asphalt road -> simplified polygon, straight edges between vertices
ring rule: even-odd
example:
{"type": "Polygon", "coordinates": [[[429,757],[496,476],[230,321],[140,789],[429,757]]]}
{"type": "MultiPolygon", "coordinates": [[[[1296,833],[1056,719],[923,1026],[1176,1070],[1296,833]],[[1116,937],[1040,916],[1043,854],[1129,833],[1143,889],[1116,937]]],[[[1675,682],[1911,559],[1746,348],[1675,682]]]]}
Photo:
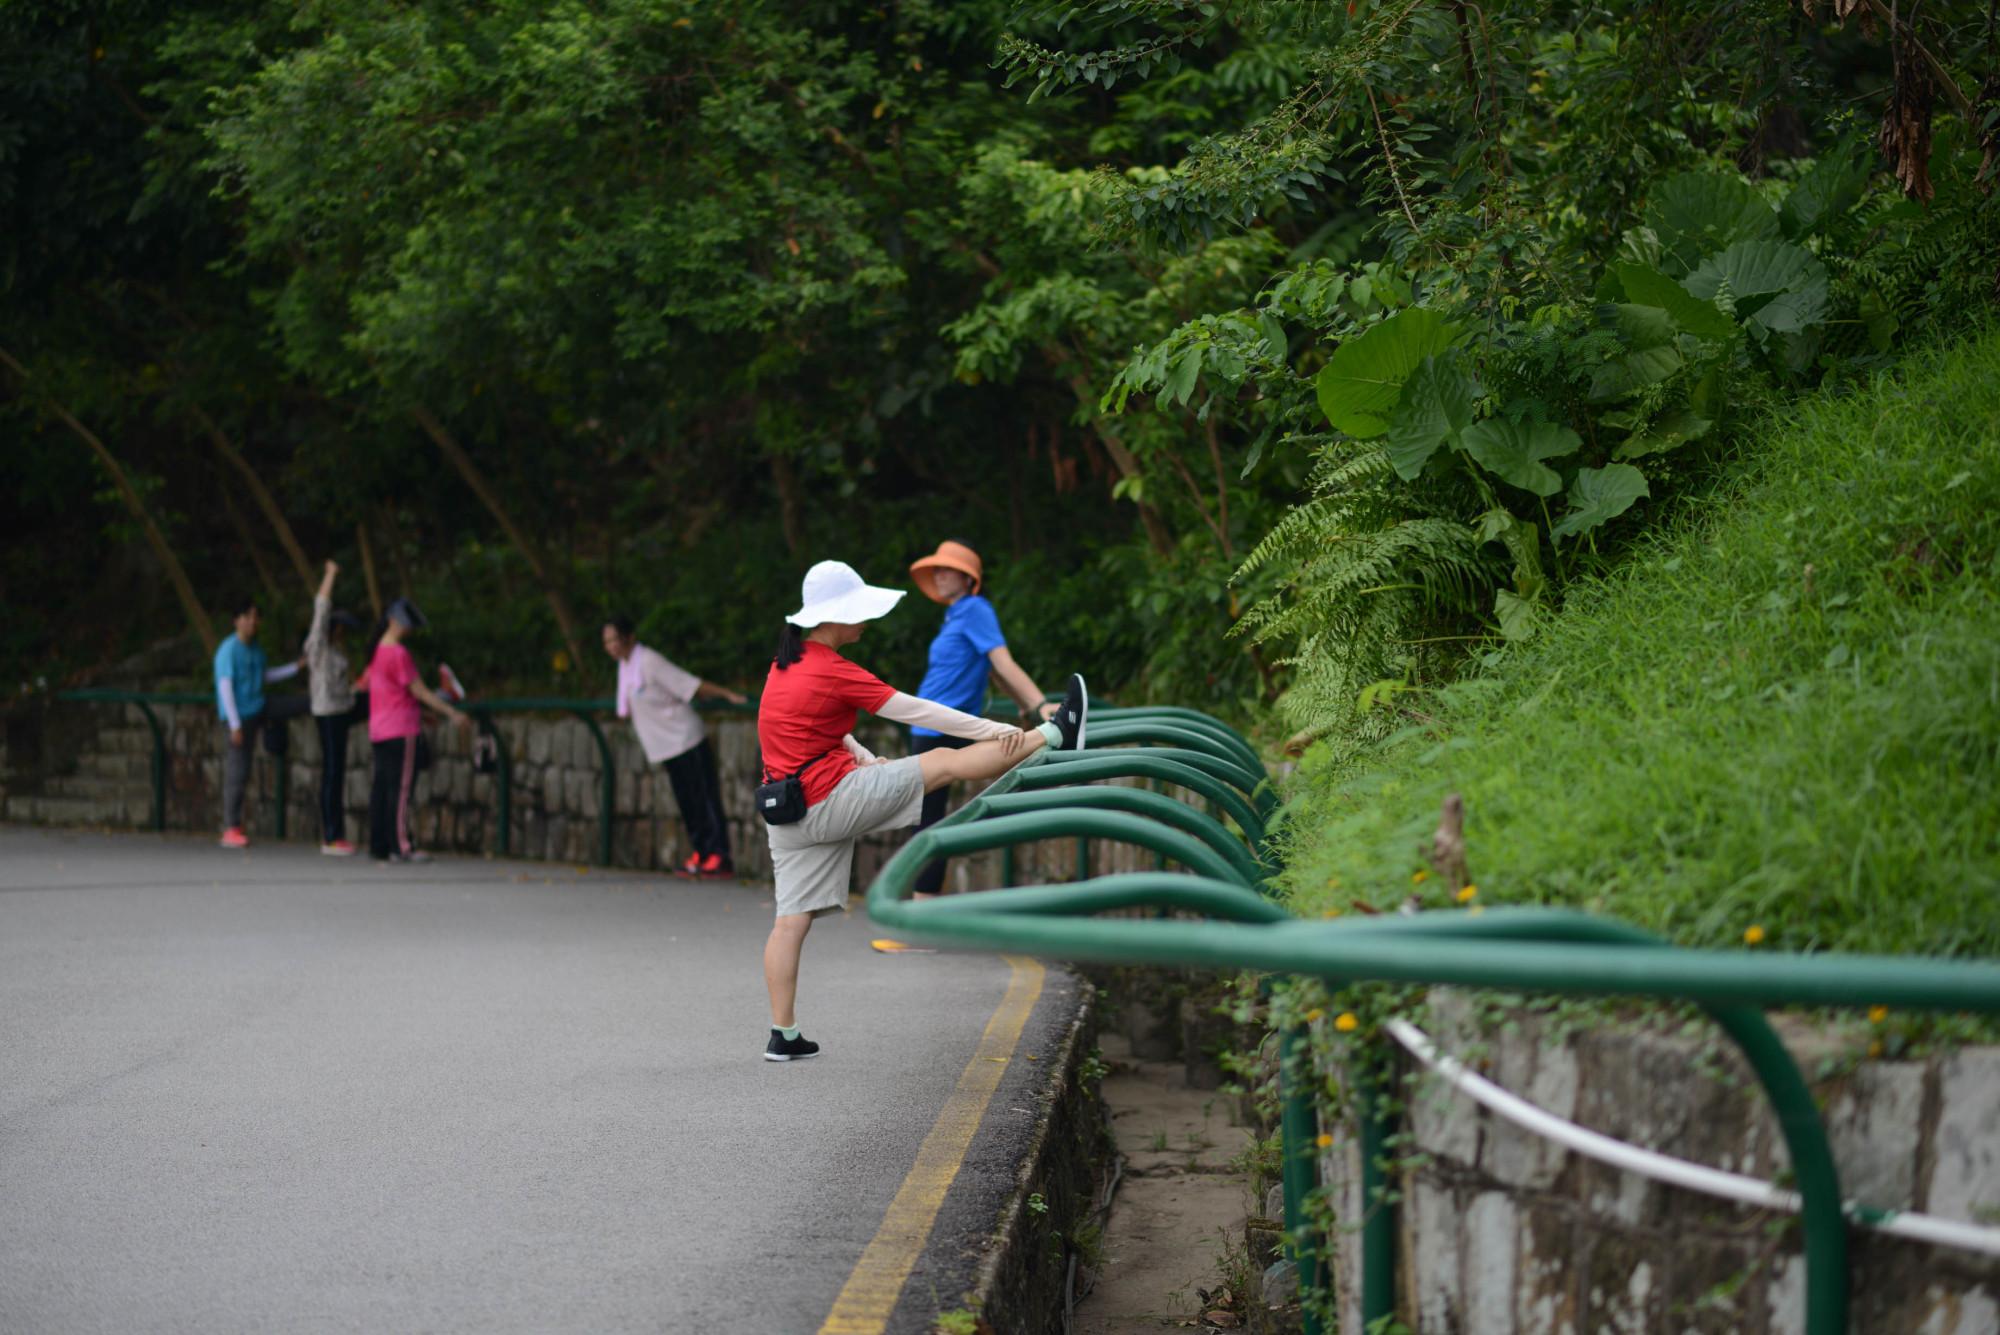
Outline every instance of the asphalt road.
{"type": "MultiPolygon", "coordinates": [[[[459,1331],[815,1332],[875,1231],[1007,987],[1010,966],[993,956],[876,955],[865,916],[822,920],[807,943],[799,1016],[823,1055],[786,1066],[760,1060],[769,1026],[759,961],[770,913],[769,888],[466,858],[391,869],[269,844],[235,855],[190,838],[0,830],[0,1329],[8,1332],[459,1331]]],[[[888,1329],[920,1332],[964,1291],[1031,1127],[1040,1064],[1073,1010],[1077,981],[1054,969],[888,1329]]]]}

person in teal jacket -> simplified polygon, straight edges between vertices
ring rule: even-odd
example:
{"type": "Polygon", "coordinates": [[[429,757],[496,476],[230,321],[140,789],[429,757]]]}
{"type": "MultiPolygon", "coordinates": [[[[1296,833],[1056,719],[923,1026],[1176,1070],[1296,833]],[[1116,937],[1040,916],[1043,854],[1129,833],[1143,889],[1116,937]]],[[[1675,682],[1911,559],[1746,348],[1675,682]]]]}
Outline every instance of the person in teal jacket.
{"type": "Polygon", "coordinates": [[[250,773],[252,748],[259,734],[273,727],[267,746],[283,760],[285,721],[305,713],[309,702],[304,696],[265,697],[265,686],[288,679],[300,672],[304,659],[276,668],[268,668],[264,650],[256,644],[260,615],[254,600],[245,599],[234,612],[234,631],[218,648],[213,662],[218,714],[230,734],[223,765],[224,830],[220,842],[223,847],[241,849],[250,843],[242,827],[242,807],[250,773]]]}

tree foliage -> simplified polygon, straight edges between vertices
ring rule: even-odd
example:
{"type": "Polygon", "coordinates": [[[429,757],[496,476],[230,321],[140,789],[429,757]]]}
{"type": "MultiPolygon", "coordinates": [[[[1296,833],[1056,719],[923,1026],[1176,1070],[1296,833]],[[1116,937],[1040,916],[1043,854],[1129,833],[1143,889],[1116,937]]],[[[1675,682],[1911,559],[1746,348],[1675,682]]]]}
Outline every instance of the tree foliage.
{"type": "MultiPolygon", "coordinates": [[[[1763,409],[1804,386],[1860,373],[1994,295],[1992,50],[1982,8],[1736,0],[1687,14],[1653,4],[1468,6],[1452,0],[1360,0],[1352,5],[1110,0],[1052,6],[608,0],[598,4],[127,4],[50,0],[0,10],[0,324],[27,376],[0,376],[0,494],[7,497],[8,678],[101,660],[180,620],[119,494],[55,409],[92,429],[212,609],[246,584],[301,601],[300,557],[328,551],[432,600],[452,656],[492,680],[574,682],[591,615],[625,605],[704,673],[753,680],[771,621],[812,559],[843,555],[879,581],[947,535],[979,544],[1025,661],[1090,666],[1115,687],[1227,710],[1289,689],[1299,725],[1327,727],[1373,682],[1445,673],[1465,636],[1531,636],[1576,570],[1597,568],[1763,409]],[[29,555],[88,519],[119,555],[51,573],[29,555]]],[[[887,623],[870,647],[892,676],[920,672],[926,618],[887,623]]]]}
{"type": "Polygon", "coordinates": [[[1282,581],[1239,625],[1257,643],[1291,648],[1293,722],[1314,731],[1350,721],[1370,682],[1448,675],[1468,641],[1532,637],[1574,572],[1598,568],[1744,424],[1805,387],[1858,374],[2000,296],[2000,226],[1991,191],[1998,107],[1923,92],[1996,86],[1992,17],[1975,5],[1937,5],[1906,15],[1845,3],[1834,16],[1772,3],[1730,3],[1683,15],[1648,4],[1481,6],[1401,0],[1340,6],[1186,5],[1109,0],[1067,8],[1062,17],[1110,42],[1088,60],[1017,40],[1002,49],[1041,94],[1149,66],[1172,70],[1231,32],[1296,43],[1301,75],[1270,114],[1217,130],[1159,182],[1101,174],[1105,228],[1123,244],[1175,248],[1234,227],[1282,233],[1300,206],[1295,193],[1271,189],[1270,164],[1311,161],[1318,217],[1352,208],[1368,223],[1357,265],[1296,252],[1268,275],[1253,304],[1200,314],[1126,361],[1107,404],[1124,410],[1134,390],[1151,391],[1156,413],[1198,399],[1236,435],[1316,455],[1310,499],[1274,526],[1237,573],[1239,581],[1282,581]],[[1277,353],[1245,374],[1250,345],[1277,353]],[[1872,144],[1857,117],[1883,117],[1872,144]]]}

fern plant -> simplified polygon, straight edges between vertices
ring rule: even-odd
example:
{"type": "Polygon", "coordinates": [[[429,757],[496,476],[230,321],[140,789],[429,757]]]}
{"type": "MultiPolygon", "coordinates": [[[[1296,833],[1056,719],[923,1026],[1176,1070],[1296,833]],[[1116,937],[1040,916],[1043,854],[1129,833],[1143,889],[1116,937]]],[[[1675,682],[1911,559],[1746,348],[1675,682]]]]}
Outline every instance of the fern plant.
{"type": "Polygon", "coordinates": [[[1412,675],[1432,654],[1413,632],[1420,625],[1469,620],[1489,590],[1504,576],[1505,565],[1474,528],[1452,516],[1450,504],[1403,486],[1385,449],[1337,437],[1321,444],[1308,500],[1291,511],[1249,554],[1236,576],[1240,581],[1267,569],[1281,581],[1279,590],[1250,608],[1236,628],[1254,643],[1291,645],[1281,662],[1294,673],[1282,705],[1293,726],[1315,730],[1349,716],[1364,687],[1393,675],[1412,675]]]}

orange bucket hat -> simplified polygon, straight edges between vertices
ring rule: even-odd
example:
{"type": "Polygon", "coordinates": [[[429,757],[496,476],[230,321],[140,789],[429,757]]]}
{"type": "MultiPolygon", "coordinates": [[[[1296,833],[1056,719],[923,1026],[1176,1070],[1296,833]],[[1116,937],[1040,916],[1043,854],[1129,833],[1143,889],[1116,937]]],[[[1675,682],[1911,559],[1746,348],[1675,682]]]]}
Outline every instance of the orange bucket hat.
{"type": "Polygon", "coordinates": [[[941,543],[936,552],[913,563],[910,569],[911,575],[921,591],[934,602],[944,603],[946,599],[938,591],[935,581],[935,571],[942,569],[956,570],[971,577],[973,581],[973,592],[977,593],[983,581],[983,570],[980,558],[974,550],[962,543],[947,540],[941,543]]]}

